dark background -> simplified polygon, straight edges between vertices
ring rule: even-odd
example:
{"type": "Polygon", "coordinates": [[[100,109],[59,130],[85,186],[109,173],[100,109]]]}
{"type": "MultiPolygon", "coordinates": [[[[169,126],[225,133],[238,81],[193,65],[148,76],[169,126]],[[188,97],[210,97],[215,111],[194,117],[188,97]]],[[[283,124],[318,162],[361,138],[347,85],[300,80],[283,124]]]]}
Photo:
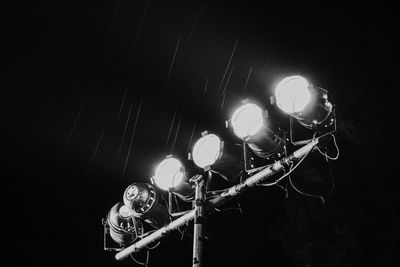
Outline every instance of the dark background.
{"type": "MultiPolygon", "coordinates": [[[[327,204],[299,194],[288,186],[288,198],[281,188],[259,188],[240,198],[243,214],[233,210],[215,214],[208,219],[207,266],[399,266],[399,193],[397,117],[399,102],[394,81],[397,77],[396,10],[389,6],[296,6],[287,4],[277,7],[250,2],[174,1],[58,1],[24,4],[16,1],[1,8],[2,72],[2,156],[1,233],[2,265],[35,266],[136,266],[130,258],[116,263],[114,253],[103,251],[101,220],[115,203],[121,200],[122,192],[129,183],[148,181],[158,160],[171,152],[184,158],[188,150],[193,129],[195,141],[203,130],[228,132],[223,126],[241,99],[247,97],[266,103],[277,81],[286,75],[301,74],[317,85],[328,89],[337,109],[338,129],[336,135],[341,154],[338,161],[328,163],[318,154],[308,157],[292,177],[296,185],[306,192],[324,196],[327,204]]],[[[150,266],[190,266],[192,242],[189,229],[181,242],[176,234],[171,236],[150,253],[150,266]]],[[[136,257],[143,262],[145,254],[140,253],[136,257]]]]}

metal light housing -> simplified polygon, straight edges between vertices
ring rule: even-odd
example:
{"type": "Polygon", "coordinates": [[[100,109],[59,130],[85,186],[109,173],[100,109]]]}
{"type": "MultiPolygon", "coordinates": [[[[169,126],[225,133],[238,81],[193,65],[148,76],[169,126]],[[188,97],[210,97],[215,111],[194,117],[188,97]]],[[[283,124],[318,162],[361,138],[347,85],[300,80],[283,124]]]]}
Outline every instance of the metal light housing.
{"type": "Polygon", "coordinates": [[[276,104],[282,111],[297,119],[300,124],[309,129],[317,129],[327,121],[331,114],[334,106],[328,101],[328,92],[324,89],[315,86],[311,84],[303,77],[298,75],[294,75],[285,78],[278,83],[275,89],[276,104]]]}
{"type": "Polygon", "coordinates": [[[189,184],[187,175],[186,170],[182,162],[176,158],[171,155],[169,155],[158,164],[155,170],[154,176],[152,178],[156,186],[162,190],[170,192],[176,195],[186,202],[192,199],[194,195],[194,190],[191,184],[189,184]]]}
{"type": "Polygon", "coordinates": [[[191,158],[196,166],[205,170],[210,170],[219,174],[228,181],[233,182],[237,182],[240,177],[239,176],[242,169],[242,146],[230,145],[223,141],[222,141],[220,137],[213,133],[203,132],[202,137],[197,140],[194,146],[191,154],[191,158]]]}
{"type": "Polygon", "coordinates": [[[134,212],[122,202],[119,202],[112,207],[108,213],[106,222],[107,226],[107,230],[112,239],[121,246],[126,246],[134,242],[137,238],[137,237],[143,233],[143,228],[141,220],[138,218],[136,218],[134,212]]]}
{"type": "Polygon", "coordinates": [[[258,156],[263,158],[267,158],[281,150],[283,147],[283,139],[277,134],[269,128],[267,118],[267,112],[262,110],[259,106],[244,99],[241,106],[236,109],[229,121],[235,135],[246,143],[253,152],[258,156]]]}
{"type": "Polygon", "coordinates": [[[124,192],[123,197],[123,201],[126,206],[131,209],[136,217],[140,218],[153,227],[157,229],[165,225],[170,222],[170,216],[165,202],[161,201],[160,194],[154,187],[153,185],[146,183],[135,183],[128,186],[124,192]]]}

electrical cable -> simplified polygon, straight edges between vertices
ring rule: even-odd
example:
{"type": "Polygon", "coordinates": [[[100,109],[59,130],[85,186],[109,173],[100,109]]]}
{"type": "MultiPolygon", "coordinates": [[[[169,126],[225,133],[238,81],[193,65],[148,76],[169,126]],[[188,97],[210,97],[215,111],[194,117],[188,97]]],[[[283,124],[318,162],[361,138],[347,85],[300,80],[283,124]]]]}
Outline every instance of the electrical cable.
{"type": "Polygon", "coordinates": [[[135,259],[131,253],[130,256],[133,260],[134,262],[138,264],[146,267],[148,266],[149,258],[149,250],[146,250],[147,253],[146,260],[145,262],[141,262],[135,259]]]}
{"type": "Polygon", "coordinates": [[[166,200],[163,194],[159,194],[161,195],[161,199],[163,200],[166,205],[168,209],[168,212],[170,210],[169,201],[166,200]]]}
{"type": "MultiPolygon", "coordinates": [[[[289,179],[288,179],[293,189],[300,194],[306,196],[314,198],[317,198],[321,200],[323,207],[325,204],[325,199],[320,195],[306,193],[298,189],[294,184],[290,176],[289,175],[289,179]]],[[[333,136],[335,145],[337,149],[338,152],[337,157],[339,156],[339,150],[336,143],[336,140],[333,134],[331,133],[327,133],[318,137],[318,138],[322,138],[327,135],[329,134],[329,135],[333,136]]],[[[298,162],[297,167],[304,158],[309,154],[311,150],[298,162]]],[[[318,146],[315,146],[318,151],[322,154],[325,155],[319,150],[318,146]]],[[[292,172],[290,171],[285,175],[288,175],[292,172]]],[[[315,138],[316,133],[315,132],[313,138],[315,138]]],[[[335,131],[336,129],[336,123],[335,125],[335,131]]],[[[326,153],[325,156],[327,156],[326,153]]]]}
{"type": "Polygon", "coordinates": [[[321,200],[323,206],[325,206],[325,200],[323,196],[314,194],[306,193],[300,190],[294,185],[290,176],[289,177],[289,181],[294,190],[302,195],[314,198],[317,198],[321,200]]]}
{"type": "Polygon", "coordinates": [[[289,170],[289,171],[279,178],[273,182],[264,184],[265,183],[258,184],[256,185],[261,186],[271,186],[275,185],[280,181],[289,175],[298,167],[311,151],[310,149],[296,164],[293,168],[293,163],[291,166],[289,170]]]}
{"type": "MultiPolygon", "coordinates": [[[[260,186],[270,186],[277,185],[278,182],[289,175],[289,179],[288,179],[291,185],[295,191],[302,195],[314,198],[317,198],[321,200],[323,207],[325,204],[325,200],[323,196],[307,193],[306,193],[298,189],[294,184],[291,179],[290,175],[301,163],[305,158],[311,151],[311,150],[308,152],[302,157],[294,167],[292,165],[287,173],[286,173],[274,182],[266,184],[257,184],[260,186]]],[[[336,142],[334,141],[335,143],[336,148],[338,149],[336,142]]],[[[335,139],[334,135],[331,134],[333,137],[335,139]]],[[[318,149],[317,145],[316,148],[318,149]]]]}
{"type": "Polygon", "coordinates": [[[188,210],[186,211],[185,211],[173,213],[169,214],[173,217],[175,217],[183,215],[191,211],[192,210],[188,210]]]}
{"type": "Polygon", "coordinates": [[[180,210],[179,203],[177,199],[177,195],[174,194],[174,200],[176,207],[178,211],[180,210]]]}
{"type": "Polygon", "coordinates": [[[242,209],[239,201],[237,199],[236,202],[238,206],[239,211],[242,215],[243,214],[243,210],[242,209]]]}
{"type": "Polygon", "coordinates": [[[180,230],[179,226],[178,228],[177,228],[181,235],[181,242],[183,239],[184,235],[186,232],[188,228],[188,224],[186,224],[186,226],[184,230],[180,230]]]}
{"type": "Polygon", "coordinates": [[[233,210],[239,210],[240,213],[243,214],[242,211],[241,207],[238,201],[236,201],[236,204],[239,206],[235,207],[227,208],[223,209],[219,209],[215,207],[214,209],[218,212],[221,212],[233,210]]]}
{"type": "Polygon", "coordinates": [[[152,247],[146,246],[145,247],[150,250],[154,249],[160,245],[161,241],[160,240],[157,244],[152,247]]]}
{"type": "MultiPolygon", "coordinates": [[[[210,188],[205,188],[207,189],[206,193],[207,197],[206,199],[208,200],[210,198],[215,197],[220,195],[220,193],[222,193],[226,191],[228,189],[222,189],[209,191],[208,189],[210,188]]],[[[214,172],[210,171],[209,174],[213,173],[218,175],[222,178],[225,179],[223,175],[217,172],[214,172]]],[[[211,176],[210,175],[208,181],[212,180],[211,179],[211,176]]],[[[209,183],[208,184],[209,186],[209,183]]]]}
{"type": "Polygon", "coordinates": [[[276,186],[280,188],[284,191],[285,191],[285,197],[287,200],[288,196],[288,189],[285,187],[277,183],[276,186]]]}
{"type": "Polygon", "coordinates": [[[333,118],[334,123],[333,124],[334,128],[330,131],[322,134],[318,136],[315,135],[319,132],[315,132],[312,139],[308,139],[296,141],[293,141],[293,125],[292,127],[293,121],[293,119],[290,115],[289,129],[289,133],[290,141],[293,145],[297,146],[298,145],[303,145],[308,143],[314,139],[317,138],[322,138],[326,136],[327,135],[332,135],[332,133],[336,132],[337,129],[336,120],[337,119],[333,118]]]}
{"type": "Polygon", "coordinates": [[[231,207],[233,208],[228,208],[222,209],[214,208],[214,210],[218,211],[216,212],[221,212],[233,210],[239,210],[239,211],[241,210],[237,207],[231,207]]]}
{"type": "Polygon", "coordinates": [[[336,141],[336,137],[332,134],[329,134],[332,136],[335,147],[337,152],[335,157],[333,157],[329,156],[325,151],[325,153],[321,151],[319,147],[317,145],[316,148],[321,155],[325,156],[325,157],[328,162],[328,158],[330,160],[337,160],[339,158],[340,152],[339,148],[336,141]]]}

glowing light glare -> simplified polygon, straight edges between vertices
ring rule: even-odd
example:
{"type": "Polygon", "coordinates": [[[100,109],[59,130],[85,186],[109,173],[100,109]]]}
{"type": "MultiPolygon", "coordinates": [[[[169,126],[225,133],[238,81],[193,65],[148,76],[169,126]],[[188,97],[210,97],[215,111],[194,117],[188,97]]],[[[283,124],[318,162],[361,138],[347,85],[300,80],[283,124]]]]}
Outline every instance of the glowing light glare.
{"type": "Polygon", "coordinates": [[[254,135],[262,128],[264,123],[263,118],[262,109],[256,105],[251,103],[246,103],[237,109],[233,114],[231,120],[233,130],[236,136],[242,139],[248,136],[254,135]]]}
{"type": "Polygon", "coordinates": [[[177,187],[182,181],[184,177],[183,165],[180,161],[175,158],[166,158],[157,166],[154,177],[154,180],[157,186],[163,190],[167,191],[171,188],[177,187]]]}
{"type": "Polygon", "coordinates": [[[275,93],[276,98],[278,107],[287,113],[292,113],[299,112],[303,111],[310,101],[311,100],[311,96],[310,92],[308,88],[309,84],[306,79],[300,76],[296,75],[297,76],[291,76],[284,79],[276,86],[275,93]]]}
{"type": "Polygon", "coordinates": [[[202,137],[198,140],[194,146],[192,154],[194,163],[199,167],[202,168],[213,165],[219,157],[221,153],[221,141],[219,137],[214,134],[209,134],[202,137]]]}

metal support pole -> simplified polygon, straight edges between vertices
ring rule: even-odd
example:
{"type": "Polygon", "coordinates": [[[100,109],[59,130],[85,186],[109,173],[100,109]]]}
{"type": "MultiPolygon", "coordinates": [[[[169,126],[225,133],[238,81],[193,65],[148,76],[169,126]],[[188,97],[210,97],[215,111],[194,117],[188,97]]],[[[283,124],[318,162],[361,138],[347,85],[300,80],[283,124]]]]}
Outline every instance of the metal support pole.
{"type": "Polygon", "coordinates": [[[195,189],[195,214],[194,223],[193,246],[193,267],[202,267],[203,257],[203,248],[204,234],[206,219],[206,210],[205,203],[206,195],[205,190],[206,178],[205,174],[195,181],[196,184],[195,189]]]}

